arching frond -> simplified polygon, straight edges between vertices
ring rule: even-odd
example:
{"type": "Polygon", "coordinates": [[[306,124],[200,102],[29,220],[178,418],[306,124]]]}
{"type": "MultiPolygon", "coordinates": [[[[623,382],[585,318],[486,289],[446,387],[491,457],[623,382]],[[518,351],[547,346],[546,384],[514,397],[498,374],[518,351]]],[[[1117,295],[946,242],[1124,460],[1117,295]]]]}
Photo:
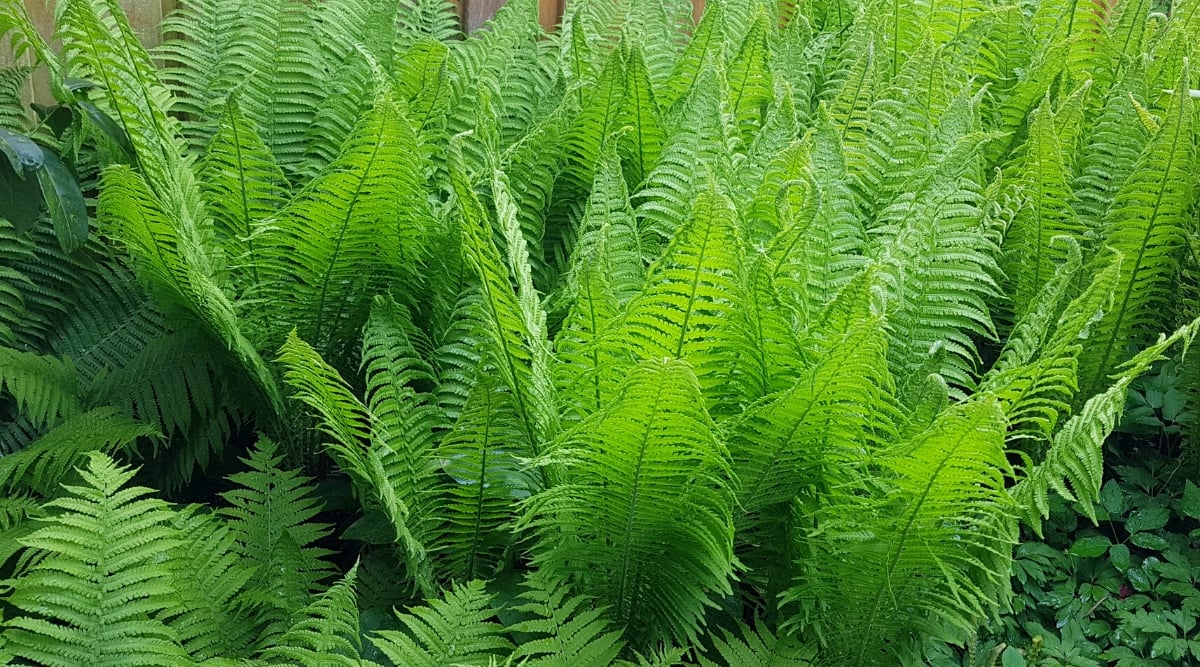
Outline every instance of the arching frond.
{"type": "Polygon", "coordinates": [[[570,589],[552,577],[541,572],[526,576],[518,602],[511,607],[512,611],[527,615],[527,619],[510,625],[508,629],[514,632],[527,633],[535,638],[521,642],[512,658],[530,667],[607,667],[613,663],[623,646],[619,632],[613,631],[603,617],[605,610],[595,606],[590,598],[571,594],[570,589]]]}
{"type": "Polygon", "coordinates": [[[759,624],[753,629],[739,622],[736,632],[723,628],[720,637],[714,638],[714,648],[712,652],[701,657],[700,664],[704,667],[715,667],[735,665],[749,667],[807,667],[814,664],[815,652],[792,637],[787,636],[782,633],[776,634],[763,624],[759,624]]]}
{"type": "Polygon", "coordinates": [[[270,647],[261,654],[264,659],[299,665],[321,665],[325,667],[365,667],[360,658],[362,640],[355,587],[357,564],[328,590],[320,595],[316,600],[297,613],[287,631],[270,647]]]}

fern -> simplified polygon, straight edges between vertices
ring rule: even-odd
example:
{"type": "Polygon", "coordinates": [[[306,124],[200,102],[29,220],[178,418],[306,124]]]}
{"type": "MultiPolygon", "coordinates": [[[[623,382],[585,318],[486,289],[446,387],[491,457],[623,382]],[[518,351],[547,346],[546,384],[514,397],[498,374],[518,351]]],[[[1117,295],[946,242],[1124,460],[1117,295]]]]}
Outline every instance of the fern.
{"type": "Polygon", "coordinates": [[[367,664],[360,660],[361,640],[358,611],[355,593],[357,565],[314,602],[299,612],[292,624],[275,645],[262,653],[263,658],[301,665],[316,664],[333,666],[358,667],[367,664]]]}
{"type": "Polygon", "coordinates": [[[739,623],[737,633],[723,628],[721,637],[714,639],[714,650],[708,655],[702,657],[700,664],[705,667],[717,667],[721,665],[734,665],[750,667],[805,667],[812,664],[813,652],[805,648],[793,638],[781,634],[777,635],[764,626],[759,626],[753,629],[739,623]]]}
{"type": "Polygon", "coordinates": [[[530,615],[529,619],[508,625],[509,631],[529,634],[536,638],[524,641],[519,645],[512,658],[532,667],[605,667],[612,664],[622,647],[619,632],[611,631],[603,618],[604,610],[590,605],[591,600],[583,596],[571,596],[568,589],[547,575],[536,573],[526,578],[518,603],[512,606],[512,611],[530,615]]]}
{"type": "Polygon", "coordinates": [[[695,375],[684,361],[646,361],[632,371],[613,402],[568,433],[558,448],[571,459],[567,484],[544,492],[532,506],[532,523],[540,538],[534,561],[542,568],[569,574],[581,589],[611,608],[608,614],[638,647],[660,639],[693,639],[706,608],[714,605],[712,594],[728,593],[732,562],[731,498],[727,454],[712,434],[713,426],[703,409],[695,375]]]}
{"type": "Polygon", "coordinates": [[[80,664],[103,666],[132,665],[180,665],[189,661],[175,634],[156,617],[170,607],[174,594],[170,581],[170,570],[159,561],[159,555],[172,551],[180,542],[171,524],[173,513],[162,501],[148,498],[149,488],[126,486],[135,473],[100,454],[93,454],[81,473],[83,485],[65,487],[70,495],[50,502],[47,507],[64,512],[21,541],[26,547],[44,552],[44,557],[14,581],[9,602],[22,614],[5,622],[6,649],[18,657],[42,664],[68,667],[80,664]]]}
{"type": "Polygon", "coordinates": [[[513,645],[502,636],[502,626],[491,620],[495,613],[490,606],[491,596],[485,593],[482,582],[477,581],[449,590],[443,598],[430,600],[428,606],[412,608],[405,613],[396,613],[403,631],[381,631],[368,639],[395,664],[416,667],[450,667],[460,665],[487,665],[510,652],[513,645]]]}

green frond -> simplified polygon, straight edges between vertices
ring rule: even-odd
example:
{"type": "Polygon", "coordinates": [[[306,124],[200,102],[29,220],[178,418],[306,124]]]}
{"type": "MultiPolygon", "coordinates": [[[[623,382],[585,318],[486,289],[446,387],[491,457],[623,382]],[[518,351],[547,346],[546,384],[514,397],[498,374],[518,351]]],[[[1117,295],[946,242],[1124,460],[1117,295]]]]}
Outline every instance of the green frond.
{"type": "Polygon", "coordinates": [[[735,296],[737,307],[734,311],[731,326],[732,346],[738,350],[737,363],[731,368],[724,401],[711,407],[714,418],[720,421],[741,411],[748,405],[791,384],[804,361],[805,355],[798,332],[800,316],[781,294],[774,273],[775,265],[766,254],[757,253],[747,262],[743,275],[739,277],[738,292],[735,296]]]}
{"type": "Polygon", "coordinates": [[[648,245],[667,241],[686,220],[696,198],[707,186],[711,178],[723,183],[731,170],[727,128],[721,112],[721,84],[712,69],[707,67],[699,76],[697,84],[683,102],[678,123],[668,136],[658,162],[635,195],[640,232],[648,245]]]}
{"type": "Polygon", "coordinates": [[[979,401],[947,408],[924,433],[878,457],[877,462],[888,476],[883,487],[865,499],[843,491],[823,508],[820,534],[804,538],[816,567],[783,596],[784,602],[805,601],[822,607],[815,612],[813,630],[823,640],[823,665],[891,665],[910,650],[913,640],[925,635],[956,643],[974,635],[979,624],[995,614],[1008,592],[1012,543],[1016,542],[1015,508],[1005,489],[1005,476],[1011,472],[1004,453],[1005,420],[996,401],[979,401]]]}
{"type": "Polygon", "coordinates": [[[274,216],[283,206],[289,197],[287,180],[251,120],[244,115],[236,98],[232,96],[226,101],[224,110],[200,167],[201,187],[225,254],[235,274],[233,283],[243,292],[250,281],[257,282],[258,278],[253,262],[257,253],[254,236],[266,219],[274,216]],[[249,266],[249,275],[237,275],[239,267],[249,266]]]}
{"type": "Polygon", "coordinates": [[[771,52],[769,42],[771,31],[771,21],[766,12],[760,6],[740,48],[728,67],[729,92],[728,107],[744,143],[762,127],[765,121],[765,112],[774,100],[774,84],[769,60],[771,52]]]}
{"type": "MultiPolygon", "coordinates": [[[[1105,313],[1093,330],[1093,338],[1080,361],[1083,398],[1099,393],[1110,368],[1127,357],[1126,344],[1142,341],[1162,328],[1162,311],[1170,308],[1174,295],[1175,276],[1178,270],[1177,254],[1187,246],[1187,231],[1191,226],[1190,214],[1197,178],[1195,141],[1192,128],[1195,118],[1194,102],[1186,95],[1176,93],[1166,111],[1162,126],[1146,146],[1128,178],[1117,192],[1104,221],[1105,246],[1124,256],[1121,279],[1114,293],[1114,307],[1105,313]]],[[[1180,74],[1178,90],[1188,89],[1190,80],[1186,62],[1180,74]]]]}
{"type": "Polygon", "coordinates": [[[467,182],[460,152],[454,151],[451,156],[451,176],[462,222],[463,250],[467,262],[476,273],[480,284],[483,333],[489,341],[484,356],[510,390],[532,454],[539,454],[556,434],[558,428],[546,326],[546,315],[533,285],[527,248],[517,220],[515,206],[508,193],[503,173],[498,171],[492,177],[492,194],[496,205],[497,227],[505,243],[506,257],[502,257],[494,242],[489,215],[467,182]]]}
{"type": "MultiPolygon", "coordinates": [[[[408,103],[408,116],[414,127],[418,138],[425,149],[427,160],[448,144],[447,117],[450,113],[452,56],[448,46],[428,37],[414,43],[405,51],[397,55],[394,68],[397,94],[408,103]]],[[[430,160],[427,164],[433,165],[434,161],[430,160]]]]}
{"type": "Polygon", "coordinates": [[[1008,295],[1014,306],[1016,319],[1020,319],[1045,285],[1052,277],[1056,268],[1066,260],[1067,243],[1055,243],[1055,237],[1065,236],[1078,242],[1084,241],[1085,229],[1072,206],[1069,165],[1057,132],[1055,117],[1050,114],[1048,97],[1031,116],[1028,141],[1024,149],[1024,155],[1017,165],[1014,178],[1017,194],[1023,201],[1005,236],[1003,269],[1013,283],[1008,295]]]}
{"type": "Polygon", "coordinates": [[[319,665],[323,667],[365,667],[360,658],[362,643],[355,585],[357,572],[357,564],[328,590],[294,616],[288,629],[275,643],[261,654],[264,659],[295,665],[319,665]]]}
{"type": "Polygon", "coordinates": [[[0,346],[0,392],[6,392],[15,403],[17,410],[25,414],[36,428],[45,428],[82,413],[86,396],[80,394],[79,377],[70,359],[36,354],[0,346]]]}
{"type": "Polygon", "coordinates": [[[178,534],[172,526],[173,512],[160,500],[148,498],[151,489],[127,486],[135,471],[121,467],[102,454],[92,454],[86,469],[79,470],[84,485],[65,487],[69,495],[50,502],[47,506],[62,513],[45,520],[45,526],[21,540],[25,546],[43,553],[41,558],[12,583],[13,591],[7,601],[21,614],[5,622],[6,649],[19,658],[54,667],[72,667],[83,664],[105,667],[157,666],[173,667],[190,662],[175,633],[158,618],[174,601],[170,569],[159,558],[179,546],[178,534]]]}
{"type": "Polygon", "coordinates": [[[411,277],[424,253],[424,242],[432,224],[423,187],[424,171],[414,152],[418,144],[402,107],[385,93],[361,120],[336,161],[302,191],[274,219],[265,224],[257,242],[260,258],[257,268],[263,281],[253,296],[276,305],[273,336],[280,340],[288,329],[297,328],[299,335],[336,363],[343,362],[357,346],[358,335],[367,318],[373,296],[411,277]]]}
{"type": "Polygon", "coordinates": [[[657,165],[666,142],[666,135],[655,91],[655,85],[650,72],[642,44],[635,41],[623,41],[622,46],[625,50],[625,80],[626,86],[621,124],[630,129],[617,137],[627,172],[627,183],[640,184],[657,165]]]}
{"type": "Polygon", "coordinates": [[[198,0],[178,5],[165,17],[160,27],[160,33],[166,38],[153,54],[165,60],[165,66],[159,70],[163,82],[171,91],[175,99],[175,109],[193,119],[184,123],[184,132],[197,144],[211,132],[211,124],[221,114],[218,105],[222,91],[222,76],[231,66],[229,50],[238,32],[230,28],[239,23],[239,15],[249,3],[244,0],[198,0]]]}
{"type": "Polygon", "coordinates": [[[407,46],[421,40],[431,39],[443,42],[454,40],[462,36],[459,16],[456,5],[449,0],[403,0],[396,10],[396,39],[399,46],[407,46]]]}
{"type": "MultiPolygon", "coordinates": [[[[1072,188],[1075,194],[1074,205],[1084,223],[1095,236],[1102,237],[1103,222],[1117,192],[1128,179],[1150,137],[1144,126],[1137,118],[1136,110],[1129,97],[1130,86],[1119,84],[1112,88],[1084,130],[1072,188]]],[[[1127,72],[1126,77],[1133,76],[1127,72]]]]}
{"type": "Polygon", "coordinates": [[[138,422],[110,407],[99,407],[62,421],[21,450],[0,456],[0,486],[8,489],[27,487],[49,497],[56,496],[58,487],[91,452],[98,450],[110,455],[118,451],[128,449],[140,438],[151,438],[159,435],[152,426],[138,422]]]}
{"type": "Polygon", "coordinates": [[[26,130],[29,123],[28,118],[23,108],[22,93],[28,81],[32,68],[25,66],[0,67],[0,128],[10,129],[19,133],[26,130]]]}
{"type": "Polygon", "coordinates": [[[705,411],[695,374],[685,361],[655,359],[634,367],[610,404],[565,435],[557,451],[568,458],[566,484],[543,492],[532,501],[530,522],[538,536],[534,562],[541,568],[571,577],[580,591],[596,597],[634,646],[645,647],[660,639],[691,640],[699,633],[706,607],[716,606],[713,597],[729,593],[732,568],[732,490],[726,450],[713,436],[714,426],[705,411]]]}
{"type": "Polygon", "coordinates": [[[306,131],[315,113],[317,101],[325,98],[321,86],[324,81],[323,63],[309,5],[288,0],[265,0],[240,4],[236,18],[223,28],[230,34],[219,46],[222,59],[218,75],[210,85],[211,95],[218,97],[236,89],[244,112],[259,128],[263,138],[285,171],[295,167],[303,160],[306,131]]]}
{"type": "Polygon", "coordinates": [[[451,480],[438,512],[445,519],[436,546],[436,558],[450,579],[462,582],[493,575],[513,540],[511,526],[516,520],[514,501],[527,497],[542,484],[535,471],[528,470],[523,459],[529,455],[529,446],[511,394],[495,377],[484,374],[473,387],[460,417],[438,448],[439,464],[451,480]]]}
{"type": "Polygon", "coordinates": [[[512,658],[529,667],[607,667],[613,663],[623,646],[619,632],[613,631],[603,617],[606,610],[595,606],[590,598],[571,594],[568,588],[551,576],[540,571],[526,576],[521,593],[509,611],[528,615],[525,619],[508,625],[508,631],[529,634],[530,638],[522,641],[512,658]]]}
{"type": "Polygon", "coordinates": [[[978,158],[978,136],[967,136],[935,161],[924,166],[902,194],[884,209],[873,255],[885,268],[883,279],[888,289],[887,320],[890,332],[889,351],[894,376],[908,377],[929,358],[934,345],[946,348],[946,359],[933,371],[941,373],[953,386],[970,387],[977,356],[972,336],[991,338],[995,336],[987,301],[998,293],[995,243],[984,226],[982,192],[970,173],[978,158]]]}
{"type": "Polygon", "coordinates": [[[237,487],[220,494],[228,505],[219,509],[218,514],[227,519],[236,540],[240,555],[255,572],[250,584],[259,601],[274,605],[284,617],[303,606],[308,597],[329,574],[331,565],[323,559],[332,552],[314,545],[330,533],[329,525],[312,521],[321,510],[321,503],[313,497],[310,480],[294,470],[284,470],[279,467],[284,457],[276,455],[275,443],[261,436],[256,446],[242,462],[248,466],[248,470],[230,475],[227,479],[237,487]]]}
{"type": "Polygon", "coordinates": [[[47,514],[38,498],[24,493],[9,493],[0,499],[0,566],[7,567],[11,559],[25,548],[19,541],[39,528],[38,519],[44,518],[47,514]]]}
{"type": "Polygon", "coordinates": [[[722,628],[720,637],[714,637],[712,653],[700,657],[700,666],[706,667],[736,666],[740,667],[807,667],[813,664],[814,652],[793,637],[774,633],[761,623],[752,629],[739,621],[736,632],[722,628]]]}
{"type": "Polygon", "coordinates": [[[611,344],[628,351],[637,360],[685,359],[695,368],[710,405],[720,401],[722,384],[736,362],[736,351],[733,347],[732,321],[743,254],[737,229],[737,215],[729,199],[710,190],[699,192],[689,216],[676,233],[666,251],[650,268],[642,291],[631,300],[619,323],[613,327],[611,344]]]}
{"type": "Polygon", "coordinates": [[[404,613],[396,612],[403,631],[380,631],[367,639],[396,664],[408,667],[428,667],[487,666],[512,651],[512,644],[504,638],[502,626],[493,620],[496,612],[490,607],[491,597],[485,592],[483,582],[474,581],[450,589],[442,599],[430,599],[427,606],[410,608],[404,613]]]}
{"type": "Polygon", "coordinates": [[[123,9],[117,0],[71,0],[58,8],[55,36],[62,41],[63,60],[70,69],[72,76],[96,81],[104,92],[101,106],[114,118],[129,140],[138,167],[156,190],[162,185],[178,183],[181,176],[175,172],[187,168],[186,145],[181,136],[179,124],[170,114],[174,106],[174,100],[159,78],[153,62],[129,24],[123,9]]]}
{"type": "MultiPolygon", "coordinates": [[[[230,351],[262,393],[269,406],[279,411],[280,401],[275,381],[257,351],[243,333],[232,303],[219,286],[212,250],[196,220],[187,218],[198,206],[183,210],[172,209],[167,204],[173,199],[162,200],[152,192],[144,179],[125,166],[115,166],[105,170],[97,215],[113,235],[126,245],[132,256],[140,277],[149,284],[165,310],[181,309],[198,318],[208,333],[230,351]]],[[[182,189],[175,193],[191,197],[182,189]]]]}
{"type": "Polygon", "coordinates": [[[659,101],[662,109],[670,110],[683,100],[708,84],[702,81],[704,70],[710,67],[712,63],[723,63],[726,48],[725,23],[723,12],[723,3],[715,2],[707,5],[704,13],[687,43],[686,47],[677,59],[670,78],[665,80],[660,88],[659,101]]]}
{"type": "Polygon", "coordinates": [[[1169,336],[1160,335],[1157,342],[1141,351],[1121,367],[1106,390],[1091,397],[1080,409],[1056,434],[1043,460],[1029,471],[1009,492],[1021,507],[1021,518],[1040,535],[1042,531],[1042,519],[1049,516],[1049,492],[1053,491],[1068,501],[1078,502],[1087,516],[1096,524],[1095,505],[1098,501],[1104,472],[1103,458],[1104,442],[1122,417],[1130,384],[1144,373],[1176,343],[1190,344],[1200,330],[1200,320],[1194,320],[1169,336]]]}
{"type": "Polygon", "coordinates": [[[176,634],[185,650],[197,661],[219,658],[247,658],[261,626],[242,602],[247,585],[254,573],[252,565],[244,560],[239,552],[233,530],[213,515],[197,505],[178,511],[172,523],[181,541],[171,560],[173,584],[177,596],[163,618],[176,634]]]}
{"type": "Polygon", "coordinates": [[[779,506],[785,505],[806,488],[830,489],[856,476],[849,471],[855,463],[887,443],[894,434],[898,414],[890,396],[892,382],[886,368],[886,336],[879,317],[861,319],[823,344],[828,346],[815,362],[801,372],[789,388],[760,400],[726,426],[733,470],[740,482],[737,492],[739,529],[781,517],[779,506]]]}
{"type": "Polygon", "coordinates": [[[583,191],[590,187],[596,175],[597,157],[604,154],[604,146],[611,140],[622,119],[621,110],[629,104],[625,99],[627,84],[623,55],[620,49],[612,49],[594,85],[587,87],[582,106],[562,140],[565,161],[562,178],[567,179],[567,185],[583,191]]]}

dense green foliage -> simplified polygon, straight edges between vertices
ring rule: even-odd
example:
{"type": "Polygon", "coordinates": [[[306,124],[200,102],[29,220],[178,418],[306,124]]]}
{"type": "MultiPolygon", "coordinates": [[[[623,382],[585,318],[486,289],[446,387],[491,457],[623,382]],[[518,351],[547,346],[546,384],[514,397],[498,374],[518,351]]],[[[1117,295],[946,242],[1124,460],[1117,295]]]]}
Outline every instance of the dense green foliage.
{"type": "MultiPolygon", "coordinates": [[[[1026,604],[1044,580],[1065,591],[1092,575],[1047,575],[1051,558],[1110,559],[1103,576],[1145,577],[1102,621],[1130,636],[1102,657],[1187,654],[1196,575],[1170,513],[1196,517],[1196,486],[1105,486],[1104,443],[1126,411],[1145,417],[1147,371],[1175,373],[1171,421],[1182,434],[1200,396],[1197,356],[1172,362],[1197,334],[1197,107],[1200,1],[1176,1],[1168,17],[1145,0],[1124,0],[1110,13],[1087,1],[712,0],[696,26],[687,0],[576,0],[553,35],[539,28],[535,0],[513,0],[479,33],[461,36],[447,0],[191,0],[163,26],[169,41],[155,54],[140,47],[116,0],[59,1],[55,49],[31,25],[19,0],[0,0],[0,36],[46,69],[60,107],[30,119],[17,102],[22,69],[0,73],[0,141],[17,181],[48,168],[23,164],[13,145],[58,158],[78,181],[91,227],[85,235],[47,186],[44,211],[0,209],[0,605],[4,659],[36,665],[896,665],[936,661],[985,632],[1011,642],[1051,621],[1026,604]],[[1060,524],[1067,503],[1110,533],[1078,534],[1063,557],[1019,540],[1060,524]]],[[[1085,589],[1056,618],[1078,616],[1085,589]]]]}

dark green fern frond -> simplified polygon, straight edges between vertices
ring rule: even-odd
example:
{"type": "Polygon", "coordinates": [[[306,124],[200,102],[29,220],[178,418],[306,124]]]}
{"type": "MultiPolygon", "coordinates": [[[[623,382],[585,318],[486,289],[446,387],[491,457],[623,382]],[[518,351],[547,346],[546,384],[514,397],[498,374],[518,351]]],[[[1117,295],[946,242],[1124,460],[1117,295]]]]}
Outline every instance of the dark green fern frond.
{"type": "MultiPolygon", "coordinates": [[[[274,620],[281,621],[305,604],[309,595],[318,588],[318,583],[329,575],[332,566],[323,559],[332,552],[314,544],[329,534],[330,526],[312,521],[320,511],[322,505],[312,495],[309,479],[292,470],[281,470],[282,456],[276,455],[274,443],[264,437],[243,461],[250,469],[228,477],[237,487],[220,495],[230,506],[219,508],[218,514],[228,519],[242,557],[256,572],[249,585],[258,601],[272,605],[277,609],[274,620]]],[[[263,612],[263,618],[271,619],[273,615],[263,612]]]]}
{"type": "Polygon", "coordinates": [[[623,647],[619,632],[613,632],[603,617],[606,610],[595,606],[589,597],[571,595],[570,590],[552,577],[540,571],[527,576],[517,603],[511,606],[511,611],[529,615],[527,619],[509,625],[507,629],[513,632],[526,633],[533,638],[522,641],[512,658],[529,667],[609,667],[623,647]]]}
{"type": "Polygon", "coordinates": [[[152,426],[138,422],[110,407],[99,407],[62,421],[21,450],[0,456],[0,487],[11,489],[25,487],[36,491],[47,497],[54,497],[61,483],[65,481],[76,466],[81,465],[89,453],[98,450],[110,455],[129,448],[140,438],[151,438],[159,435],[152,426]]]}
{"type": "Polygon", "coordinates": [[[475,581],[465,585],[456,586],[441,599],[431,599],[426,606],[410,608],[404,613],[396,612],[403,631],[381,631],[367,639],[396,664],[408,667],[454,667],[459,665],[484,666],[495,663],[512,651],[512,645],[503,635],[503,627],[493,620],[496,612],[490,607],[491,597],[485,592],[483,582],[475,581]]]}
{"type": "Polygon", "coordinates": [[[211,514],[197,505],[178,511],[173,523],[182,542],[172,556],[173,584],[177,597],[163,618],[176,633],[185,650],[197,661],[219,658],[243,658],[248,657],[260,625],[243,602],[244,591],[254,572],[252,564],[244,560],[239,552],[234,531],[211,514]]]}
{"type": "Polygon", "coordinates": [[[691,640],[699,633],[705,608],[716,605],[712,597],[729,593],[732,565],[731,483],[726,450],[713,436],[714,426],[705,411],[696,378],[686,361],[655,359],[634,367],[613,402],[566,434],[557,451],[572,459],[566,484],[543,492],[533,500],[531,522],[539,537],[534,560],[539,567],[571,578],[585,594],[594,595],[635,646],[646,647],[661,639],[691,640]]]}
{"type": "Polygon", "coordinates": [[[362,643],[355,585],[357,574],[357,564],[326,592],[295,615],[289,628],[275,643],[260,655],[265,659],[295,665],[320,665],[324,667],[366,667],[360,658],[362,643]]]}
{"type": "Polygon", "coordinates": [[[179,546],[178,534],[171,525],[173,513],[164,502],[147,497],[151,489],[125,486],[135,473],[100,454],[93,454],[86,469],[80,470],[84,485],[65,487],[69,495],[48,503],[48,507],[62,512],[22,541],[26,547],[40,551],[43,556],[12,583],[13,590],[8,602],[21,614],[5,622],[6,651],[34,663],[64,667],[86,664],[101,667],[159,666],[174,667],[191,662],[174,632],[157,618],[172,605],[171,571],[159,558],[179,546]]]}
{"type": "Polygon", "coordinates": [[[28,81],[32,68],[25,66],[0,67],[0,128],[5,128],[18,132],[22,132],[28,128],[28,118],[23,108],[22,97],[22,92],[28,81]]]}
{"type": "Polygon", "coordinates": [[[24,352],[0,346],[0,397],[6,393],[15,404],[16,409],[27,416],[36,428],[44,428],[81,413],[85,398],[80,392],[78,373],[70,359],[24,352]]]}

